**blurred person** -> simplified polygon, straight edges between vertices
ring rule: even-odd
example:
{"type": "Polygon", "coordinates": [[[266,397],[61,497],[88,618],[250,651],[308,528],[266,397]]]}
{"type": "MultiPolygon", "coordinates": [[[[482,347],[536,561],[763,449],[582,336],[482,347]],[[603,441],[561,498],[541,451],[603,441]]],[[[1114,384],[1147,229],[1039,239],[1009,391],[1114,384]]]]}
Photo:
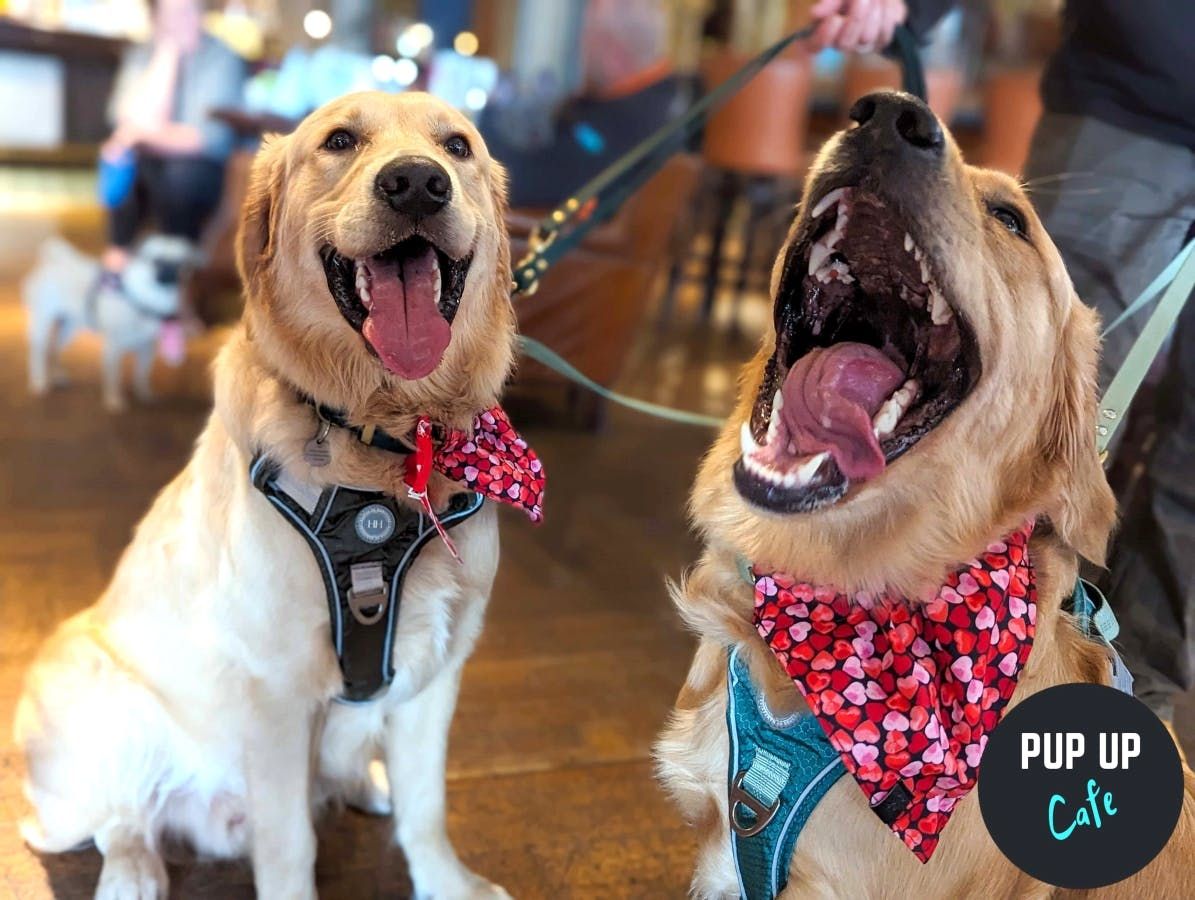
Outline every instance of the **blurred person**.
{"type": "Polygon", "coordinates": [[[236,140],[230,127],[210,116],[216,108],[240,105],[247,74],[246,62],[225,44],[202,29],[203,0],[150,0],[154,28],[150,42],[130,49],[118,75],[111,105],[115,129],[100,151],[104,164],[129,169],[132,182],[110,200],[109,243],[102,260],[105,270],[118,276],[127,264],[134,241],[151,220],[159,233],[195,242],[219,202],[226,160],[236,140]]]}
{"type": "MultiPolygon", "coordinates": [[[[1165,267],[1195,231],[1195,56],[1190,37],[1195,31],[1195,4],[1160,0],[1067,0],[1062,9],[1062,39],[1041,80],[1044,111],[1033,138],[1026,173],[1040,216],[1064,258],[1078,294],[1109,322],[1165,267]]],[[[1119,642],[1136,681],[1135,693],[1163,719],[1172,719],[1175,695],[1192,687],[1195,676],[1195,451],[1195,305],[1188,305],[1178,322],[1158,394],[1157,434],[1137,489],[1127,503],[1107,582],[1121,625],[1119,642]]],[[[920,34],[955,3],[950,0],[907,0],[865,0],[821,0],[815,8],[820,42],[843,49],[883,46],[890,22],[906,20],[920,34]]],[[[1101,362],[1100,389],[1106,388],[1143,324],[1140,316],[1108,337],[1101,362]]]]}
{"type": "Polygon", "coordinates": [[[547,142],[537,147],[521,146],[514,135],[505,135],[497,120],[503,115],[502,107],[489,108],[481,126],[493,157],[503,163],[510,173],[512,206],[553,206],[567,198],[569,194],[686,108],[688,83],[676,74],[666,52],[667,32],[665,12],[659,0],[592,0],[586,8],[581,40],[582,84],[580,94],[564,103],[555,115],[547,142]]]}

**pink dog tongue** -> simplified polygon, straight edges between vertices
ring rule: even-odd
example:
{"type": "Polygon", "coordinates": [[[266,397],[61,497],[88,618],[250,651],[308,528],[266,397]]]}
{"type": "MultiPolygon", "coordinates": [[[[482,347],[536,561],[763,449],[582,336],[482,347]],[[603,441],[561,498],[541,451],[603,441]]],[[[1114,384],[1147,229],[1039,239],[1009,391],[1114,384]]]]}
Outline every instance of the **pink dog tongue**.
{"type": "Polygon", "coordinates": [[[438,309],[439,264],[435,251],[429,246],[421,255],[399,261],[373,259],[368,264],[371,277],[369,313],[362,332],[389,371],[403,378],[416,379],[430,374],[440,362],[451,339],[451,328],[438,309]]]}
{"type": "Polygon", "coordinates": [[[862,480],[876,476],[884,469],[885,461],[872,427],[872,419],[883,403],[904,382],[904,372],[879,350],[866,345],[848,342],[813,350],[800,359],[789,372],[782,388],[783,403],[781,418],[800,456],[829,451],[840,469],[848,478],[862,480]]]}

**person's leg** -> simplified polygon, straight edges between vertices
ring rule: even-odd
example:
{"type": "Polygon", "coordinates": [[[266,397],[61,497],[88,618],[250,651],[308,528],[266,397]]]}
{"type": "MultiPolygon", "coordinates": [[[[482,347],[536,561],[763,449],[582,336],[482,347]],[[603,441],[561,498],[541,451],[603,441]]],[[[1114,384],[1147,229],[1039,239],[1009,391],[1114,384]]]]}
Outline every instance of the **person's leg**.
{"type": "MultiPolygon", "coordinates": [[[[1130,303],[1182,246],[1195,213],[1195,162],[1188,150],[1138,136],[1090,118],[1046,114],[1035,134],[1027,170],[1035,206],[1064,258],[1079,295],[1109,321],[1130,303]]],[[[1195,636],[1195,478],[1190,477],[1195,441],[1195,307],[1187,310],[1160,398],[1175,409],[1159,417],[1158,442],[1138,491],[1127,505],[1112,556],[1108,588],[1122,627],[1119,642],[1136,681],[1135,692],[1163,717],[1169,716],[1174,694],[1189,687],[1191,644],[1195,636]]],[[[1100,389],[1107,386],[1142,326],[1142,316],[1127,323],[1106,340],[1100,370],[1100,389]]]]}
{"type": "Polygon", "coordinates": [[[223,163],[204,158],[180,157],[161,160],[161,176],[151,200],[154,216],[159,230],[166,235],[183,237],[196,244],[208,219],[219,204],[223,182],[223,163]]]}
{"type": "Polygon", "coordinates": [[[156,159],[142,156],[138,159],[136,176],[133,184],[120,204],[108,211],[108,242],[100,262],[106,270],[117,273],[122,272],[126,265],[133,245],[143,226],[148,212],[148,199],[155,191],[155,185],[159,175],[159,168],[156,159]]]}

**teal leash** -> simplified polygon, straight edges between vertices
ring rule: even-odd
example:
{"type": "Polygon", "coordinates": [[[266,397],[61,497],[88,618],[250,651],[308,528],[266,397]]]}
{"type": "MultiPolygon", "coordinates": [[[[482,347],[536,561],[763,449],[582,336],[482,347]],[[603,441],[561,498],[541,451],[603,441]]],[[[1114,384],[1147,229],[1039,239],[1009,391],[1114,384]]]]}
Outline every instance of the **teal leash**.
{"type": "MultiPolygon", "coordinates": [[[[809,26],[783,38],[746,63],[725,81],[694,103],[684,115],[666,124],[575,192],[540,222],[533,232],[528,253],[516,266],[512,276],[512,293],[534,293],[541,275],[555,262],[579,243],[590,230],[610,217],[630,195],[661,169],[668,159],[683,148],[687,140],[697,132],[711,113],[725,103],[768,64],[793,44],[810,36],[815,27],[809,26]]],[[[925,79],[915,36],[901,25],[889,49],[901,62],[903,88],[925,100],[925,79]]]]}
{"type": "Polygon", "coordinates": [[[610,390],[587,376],[554,351],[537,340],[521,335],[519,339],[520,349],[523,354],[609,401],[644,414],[668,421],[703,427],[720,428],[725,422],[721,418],[680,410],[638,399],[610,390]]]}
{"type": "MultiPolygon", "coordinates": [[[[792,44],[809,37],[815,29],[811,25],[782,39],[743,65],[732,76],[700,99],[683,116],[666,124],[588,182],[540,222],[532,233],[529,253],[516,265],[512,277],[512,293],[532,294],[537,288],[540,277],[560,258],[576,246],[590,230],[609,218],[633,192],[651,178],[699,129],[708,116],[792,44]]],[[[663,406],[617,393],[595,382],[554,351],[535,340],[522,335],[519,346],[523,354],[611,402],[660,419],[694,426],[720,428],[724,419],[663,406]]],[[[925,79],[916,38],[903,26],[899,26],[889,51],[901,61],[903,88],[925,100],[925,79]]]]}
{"type": "Polygon", "coordinates": [[[1098,452],[1103,456],[1107,451],[1149,369],[1182,311],[1195,286],[1195,255],[1192,251],[1195,241],[1185,246],[1171,263],[1105,331],[1105,335],[1122,325],[1124,321],[1144,307],[1169,280],[1168,286],[1129,351],[1101,399],[1096,427],[1098,452]]]}

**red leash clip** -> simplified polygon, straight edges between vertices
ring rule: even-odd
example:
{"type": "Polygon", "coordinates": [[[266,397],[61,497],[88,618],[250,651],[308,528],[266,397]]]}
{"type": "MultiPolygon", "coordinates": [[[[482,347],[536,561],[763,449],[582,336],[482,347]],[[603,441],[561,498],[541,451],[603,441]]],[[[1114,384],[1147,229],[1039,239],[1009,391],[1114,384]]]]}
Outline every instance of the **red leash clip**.
{"type": "Polygon", "coordinates": [[[408,488],[408,496],[419,501],[425,513],[429,517],[452,556],[459,562],[463,562],[455,546],[437,517],[428,495],[427,487],[433,470],[434,447],[432,437],[432,422],[427,416],[420,416],[415,429],[415,451],[406,459],[406,471],[404,482],[408,488]]]}

